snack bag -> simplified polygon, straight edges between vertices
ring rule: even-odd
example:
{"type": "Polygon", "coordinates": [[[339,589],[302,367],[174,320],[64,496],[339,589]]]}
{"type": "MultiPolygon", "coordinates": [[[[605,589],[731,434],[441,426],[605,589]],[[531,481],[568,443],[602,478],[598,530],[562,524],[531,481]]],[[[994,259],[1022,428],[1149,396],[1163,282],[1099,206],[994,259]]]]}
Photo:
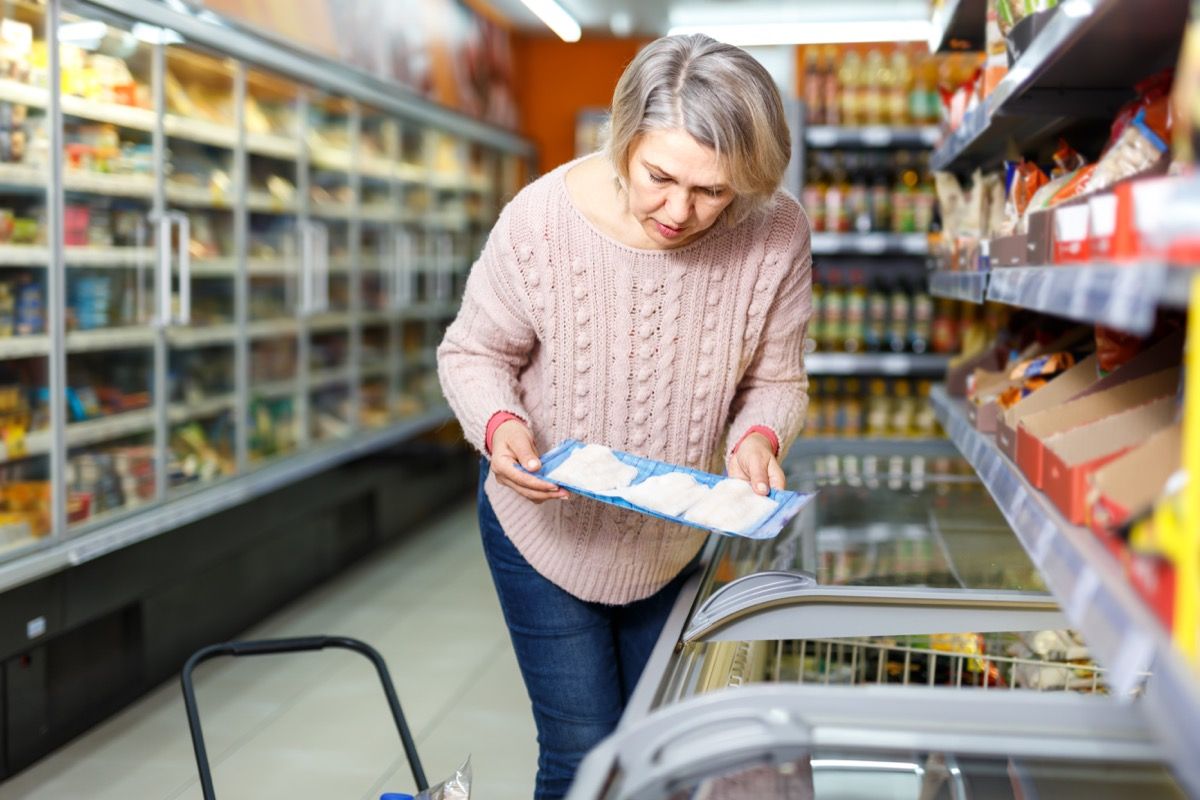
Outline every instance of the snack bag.
{"type": "Polygon", "coordinates": [[[456,770],[455,774],[445,781],[419,793],[413,800],[469,800],[471,793],[472,772],[469,758],[456,770]]]}
{"type": "Polygon", "coordinates": [[[1101,377],[1105,376],[1125,364],[1138,354],[1144,347],[1145,341],[1137,336],[1097,325],[1095,329],[1096,353],[1101,377]]]}
{"type": "Polygon", "coordinates": [[[1093,193],[1105,190],[1122,180],[1149,169],[1168,153],[1166,142],[1146,123],[1146,111],[1142,110],[1134,119],[1107,153],[1102,156],[1088,182],[1084,193],[1093,193]]]}

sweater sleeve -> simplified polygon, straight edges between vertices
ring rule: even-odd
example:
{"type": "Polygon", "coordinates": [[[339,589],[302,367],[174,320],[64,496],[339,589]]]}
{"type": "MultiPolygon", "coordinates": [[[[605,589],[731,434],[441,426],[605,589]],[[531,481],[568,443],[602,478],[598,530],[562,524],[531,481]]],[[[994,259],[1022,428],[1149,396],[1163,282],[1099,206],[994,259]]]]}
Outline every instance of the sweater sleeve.
{"type": "Polygon", "coordinates": [[[765,426],[774,432],[779,442],[778,454],[782,459],[803,427],[808,404],[808,380],[803,357],[805,333],[812,313],[810,232],[802,213],[784,259],[789,266],[765,319],[759,342],[750,363],[739,384],[731,408],[731,420],[728,438],[729,443],[740,442],[752,427],[765,426]]]}
{"type": "Polygon", "coordinates": [[[529,360],[538,340],[513,247],[508,214],[503,214],[492,231],[481,255],[471,269],[458,315],[448,328],[437,352],[438,374],[444,395],[463,428],[465,438],[482,453],[487,454],[485,438],[489,421],[496,412],[508,412],[525,419],[530,419],[521,399],[518,377],[529,360]]]}

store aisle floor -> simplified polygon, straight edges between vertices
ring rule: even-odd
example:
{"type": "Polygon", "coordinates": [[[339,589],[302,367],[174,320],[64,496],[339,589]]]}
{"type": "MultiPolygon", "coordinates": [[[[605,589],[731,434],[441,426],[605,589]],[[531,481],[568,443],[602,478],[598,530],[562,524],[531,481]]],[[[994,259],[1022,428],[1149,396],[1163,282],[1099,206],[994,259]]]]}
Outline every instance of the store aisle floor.
{"type": "MultiPolygon", "coordinates": [[[[443,780],[470,753],[475,776],[473,795],[490,800],[527,800],[532,794],[537,751],[531,714],[484,560],[471,503],[465,503],[246,632],[244,638],[338,633],[360,638],[377,647],[386,658],[430,781],[443,780]]],[[[411,791],[411,776],[372,666],[358,655],[336,651],[211,663],[197,670],[197,691],[219,799],[376,799],[382,791],[411,791]]],[[[0,799],[193,800],[201,797],[179,687],[173,679],[115,717],[0,786],[0,799]]]]}

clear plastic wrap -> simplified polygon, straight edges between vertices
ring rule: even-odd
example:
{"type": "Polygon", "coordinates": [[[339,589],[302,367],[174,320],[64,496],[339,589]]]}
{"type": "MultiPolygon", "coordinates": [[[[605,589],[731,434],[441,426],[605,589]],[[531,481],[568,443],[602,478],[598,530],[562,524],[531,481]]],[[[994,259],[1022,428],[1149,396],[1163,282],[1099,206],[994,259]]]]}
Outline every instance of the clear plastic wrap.
{"type": "Polygon", "coordinates": [[[415,800],[469,800],[471,793],[472,772],[469,756],[450,778],[416,795],[415,800]]]}

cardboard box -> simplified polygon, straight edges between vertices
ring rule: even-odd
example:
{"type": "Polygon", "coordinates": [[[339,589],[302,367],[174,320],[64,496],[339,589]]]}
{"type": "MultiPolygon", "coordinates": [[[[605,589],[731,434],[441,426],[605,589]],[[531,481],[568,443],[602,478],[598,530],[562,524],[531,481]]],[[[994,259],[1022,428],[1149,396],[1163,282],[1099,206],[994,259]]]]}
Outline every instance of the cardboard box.
{"type": "Polygon", "coordinates": [[[1182,371],[1178,366],[1151,375],[1124,382],[1105,390],[1083,395],[1065,404],[1028,416],[1018,424],[1017,464],[1034,487],[1045,488],[1044,443],[1051,437],[1101,420],[1107,417],[1161,398],[1176,395],[1182,371]]]}
{"type": "Polygon", "coordinates": [[[1083,524],[1087,518],[1088,478],[1097,470],[1115,460],[1174,422],[1178,412],[1176,397],[1171,395],[1052,437],[1045,442],[1045,491],[1051,500],[1072,524],[1083,524]]]}
{"type": "Polygon", "coordinates": [[[1000,449],[1015,463],[1017,459],[1018,444],[1017,427],[1021,420],[1029,416],[1073,399],[1098,381],[1098,364],[1096,356],[1092,355],[1082,360],[1069,370],[1053,379],[1042,389],[1029,395],[999,416],[996,427],[996,441],[1000,449]]]}
{"type": "Polygon", "coordinates": [[[1088,496],[1088,526],[1102,538],[1109,535],[1135,517],[1150,510],[1163,491],[1168,479],[1181,468],[1183,447],[1182,424],[1176,423],[1156,433],[1146,441],[1092,474],[1088,496]]]}
{"type": "Polygon", "coordinates": [[[996,347],[989,347],[970,356],[951,361],[947,371],[946,381],[948,394],[953,397],[966,398],[968,378],[980,369],[994,371],[1000,369],[999,353],[996,347]]]}
{"type": "Polygon", "coordinates": [[[989,247],[990,261],[991,267],[1003,267],[1022,266],[1027,263],[1027,234],[1015,234],[1010,236],[1000,237],[992,239],[989,247]]]}
{"type": "Polygon", "coordinates": [[[983,370],[976,370],[974,384],[974,389],[967,407],[968,420],[979,432],[994,433],[1002,410],[997,401],[1002,393],[1012,387],[1019,387],[1023,381],[1010,379],[1007,372],[995,372],[983,370]]]}
{"type": "Polygon", "coordinates": [[[1030,213],[1028,223],[1028,230],[1026,240],[1026,264],[1040,266],[1046,266],[1053,263],[1053,222],[1054,208],[1030,213]]]}
{"type": "Polygon", "coordinates": [[[1055,264],[1066,264],[1087,262],[1090,258],[1089,239],[1089,224],[1090,210],[1088,202],[1084,201],[1064,204],[1054,209],[1053,220],[1054,239],[1053,254],[1055,264]]]}
{"type": "Polygon", "coordinates": [[[1181,179],[1177,177],[1159,177],[1165,170],[1167,161],[1165,160],[1139,175],[1116,184],[1112,191],[1096,195],[1090,201],[1090,224],[1089,245],[1093,258],[1115,261],[1166,257],[1165,249],[1155,245],[1146,234],[1161,217],[1181,179]]]}

